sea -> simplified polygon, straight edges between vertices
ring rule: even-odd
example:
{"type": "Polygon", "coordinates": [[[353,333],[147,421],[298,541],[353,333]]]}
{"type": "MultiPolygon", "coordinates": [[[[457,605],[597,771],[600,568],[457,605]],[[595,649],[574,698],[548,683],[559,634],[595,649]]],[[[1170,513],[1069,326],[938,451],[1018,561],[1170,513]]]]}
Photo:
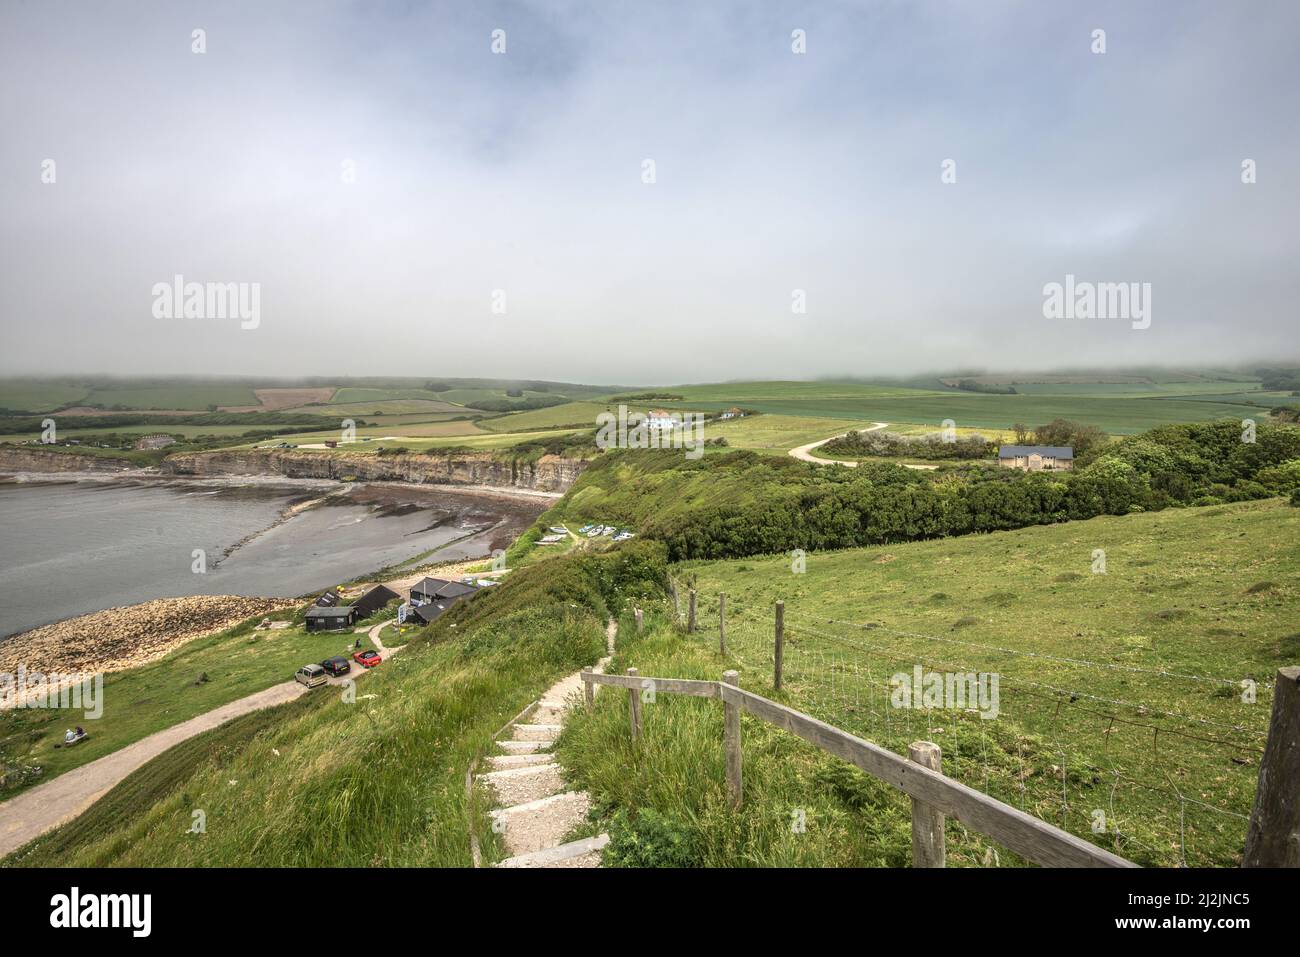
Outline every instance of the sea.
{"type": "Polygon", "coordinates": [[[209,594],[285,597],[303,596],[411,559],[442,561],[485,556],[509,543],[549,502],[507,499],[431,487],[407,490],[285,480],[78,480],[66,481],[37,480],[0,483],[0,639],[68,617],[157,598],[209,594]],[[317,507],[300,507],[313,500],[324,500],[317,507]]]}

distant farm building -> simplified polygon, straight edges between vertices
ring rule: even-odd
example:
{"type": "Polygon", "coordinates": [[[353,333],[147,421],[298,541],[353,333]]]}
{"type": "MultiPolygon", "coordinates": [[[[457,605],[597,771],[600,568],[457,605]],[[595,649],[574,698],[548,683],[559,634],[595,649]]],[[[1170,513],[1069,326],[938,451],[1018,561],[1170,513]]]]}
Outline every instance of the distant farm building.
{"type": "Polygon", "coordinates": [[[1074,452],[1072,447],[1029,446],[1005,445],[999,448],[999,464],[1003,467],[1020,469],[1026,471],[1057,470],[1069,470],[1073,468],[1074,452]]]}
{"type": "Polygon", "coordinates": [[[153,434],[140,437],[134,444],[134,449],[139,450],[159,449],[176,444],[176,440],[170,435],[164,434],[153,434]]]}
{"type": "Polygon", "coordinates": [[[724,420],[744,417],[746,413],[741,409],[737,407],[733,407],[719,414],[718,418],[724,420]]]}
{"type": "Polygon", "coordinates": [[[330,607],[314,606],[306,612],[306,631],[342,630],[352,626],[358,618],[355,608],[351,606],[342,606],[330,607]]]}

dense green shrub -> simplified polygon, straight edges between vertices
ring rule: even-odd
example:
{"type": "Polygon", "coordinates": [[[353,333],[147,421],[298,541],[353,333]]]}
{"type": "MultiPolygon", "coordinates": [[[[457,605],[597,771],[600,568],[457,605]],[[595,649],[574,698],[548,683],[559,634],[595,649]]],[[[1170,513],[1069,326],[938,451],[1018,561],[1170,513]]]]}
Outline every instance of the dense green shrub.
{"type": "Polygon", "coordinates": [[[856,469],[828,468],[740,451],[690,463],[677,454],[649,451],[600,455],[556,510],[562,518],[625,523],[666,544],[670,560],[727,558],[755,554],[848,547],[1008,529],[1190,505],[1216,504],[1291,494],[1300,484],[1300,429],[1260,424],[1253,442],[1244,441],[1240,422],[1167,426],[1104,446],[1072,472],[1024,473],[981,463],[968,463],[937,472],[916,471],[886,462],[866,462],[856,469]]]}
{"type": "Polygon", "coordinates": [[[701,857],[697,830],[677,816],[661,812],[647,806],[632,816],[620,808],[611,818],[609,824],[610,839],[603,856],[603,864],[607,867],[657,867],[680,868],[698,866],[701,857]]]}

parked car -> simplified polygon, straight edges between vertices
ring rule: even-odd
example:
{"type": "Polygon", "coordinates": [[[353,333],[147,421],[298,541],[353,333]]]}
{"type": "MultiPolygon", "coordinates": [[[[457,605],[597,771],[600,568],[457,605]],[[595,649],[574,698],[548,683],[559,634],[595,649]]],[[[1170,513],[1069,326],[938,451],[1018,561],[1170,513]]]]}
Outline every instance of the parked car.
{"type": "Polygon", "coordinates": [[[374,667],[382,661],[381,657],[377,652],[367,649],[353,653],[353,660],[360,664],[367,669],[374,667]]]}
{"type": "Polygon", "coordinates": [[[309,688],[328,683],[328,675],[322,666],[317,664],[309,664],[300,668],[295,674],[295,679],[309,688]]]}
{"type": "Polygon", "coordinates": [[[321,667],[331,675],[338,676],[350,673],[351,669],[351,664],[346,658],[339,656],[335,656],[321,662],[321,667]]]}

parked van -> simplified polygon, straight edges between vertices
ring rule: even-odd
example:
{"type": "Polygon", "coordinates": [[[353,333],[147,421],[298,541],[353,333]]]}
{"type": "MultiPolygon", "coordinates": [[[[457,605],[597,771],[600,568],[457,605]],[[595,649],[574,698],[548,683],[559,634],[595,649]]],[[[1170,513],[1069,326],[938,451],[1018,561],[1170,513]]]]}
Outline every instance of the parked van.
{"type": "Polygon", "coordinates": [[[310,688],[328,683],[328,675],[322,666],[318,664],[308,664],[299,669],[295,675],[294,679],[310,688]]]}

